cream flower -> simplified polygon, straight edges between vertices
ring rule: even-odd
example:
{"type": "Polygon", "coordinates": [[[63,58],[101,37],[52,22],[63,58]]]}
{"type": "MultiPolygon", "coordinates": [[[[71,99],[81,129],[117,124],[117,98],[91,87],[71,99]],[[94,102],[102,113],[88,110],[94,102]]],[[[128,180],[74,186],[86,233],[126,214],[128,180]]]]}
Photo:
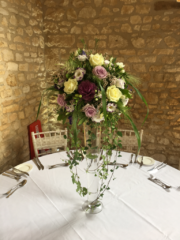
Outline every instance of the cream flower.
{"type": "Polygon", "coordinates": [[[124,68],[126,66],[121,62],[117,62],[116,65],[120,67],[118,68],[124,68]]]}
{"type": "Polygon", "coordinates": [[[124,79],[116,79],[115,86],[116,84],[116,87],[123,89],[124,89],[124,85],[125,83],[124,79]]]}
{"type": "Polygon", "coordinates": [[[103,57],[101,53],[101,55],[97,53],[98,54],[93,55],[92,53],[90,56],[89,63],[90,61],[91,66],[100,66],[104,64],[104,57],[103,57]]]}
{"type": "Polygon", "coordinates": [[[95,123],[99,123],[104,120],[104,117],[102,112],[100,115],[99,111],[97,114],[92,117],[92,121],[97,122],[95,123]]]}
{"type": "Polygon", "coordinates": [[[109,100],[113,102],[119,102],[117,101],[121,98],[122,94],[120,90],[114,85],[110,86],[107,88],[106,95],[109,100]]]}
{"type": "Polygon", "coordinates": [[[87,58],[87,56],[85,55],[80,55],[77,57],[79,61],[85,61],[87,58]]]}
{"type": "Polygon", "coordinates": [[[65,88],[64,86],[64,92],[68,93],[66,94],[71,94],[72,93],[77,89],[78,83],[76,79],[67,79],[69,80],[64,83],[65,88]]]}
{"type": "Polygon", "coordinates": [[[107,65],[111,62],[109,60],[105,60],[104,63],[104,65],[107,65]]]}
{"type": "Polygon", "coordinates": [[[75,52],[75,56],[78,56],[79,54],[77,49],[75,52]]]}
{"type": "Polygon", "coordinates": [[[77,80],[78,81],[83,79],[84,75],[86,72],[87,71],[83,68],[79,68],[75,71],[74,76],[77,80]]]}
{"type": "Polygon", "coordinates": [[[126,106],[128,104],[129,100],[128,98],[127,98],[123,95],[121,98],[123,105],[124,106],[126,106]]]}

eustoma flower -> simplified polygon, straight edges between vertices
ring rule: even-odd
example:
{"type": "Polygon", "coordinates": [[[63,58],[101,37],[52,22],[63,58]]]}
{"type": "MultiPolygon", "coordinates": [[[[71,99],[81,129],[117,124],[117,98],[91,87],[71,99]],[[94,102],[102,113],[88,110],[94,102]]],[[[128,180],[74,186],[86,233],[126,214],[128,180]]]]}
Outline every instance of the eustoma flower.
{"type": "Polygon", "coordinates": [[[116,87],[123,89],[124,89],[124,85],[125,83],[124,79],[116,79],[115,83],[116,87]]]}
{"type": "Polygon", "coordinates": [[[129,100],[129,99],[124,96],[121,97],[121,99],[124,107],[125,106],[128,104],[129,100]]]}
{"type": "Polygon", "coordinates": [[[106,78],[108,73],[107,72],[105,68],[101,66],[96,66],[92,71],[93,74],[99,78],[102,79],[106,78]]]}
{"type": "Polygon", "coordinates": [[[114,112],[116,110],[117,106],[115,103],[108,103],[107,106],[107,111],[110,112],[114,112]]]}
{"type": "Polygon", "coordinates": [[[97,114],[92,117],[92,121],[95,121],[93,122],[99,123],[104,120],[104,117],[102,112],[101,115],[99,111],[97,114]]]}
{"type": "Polygon", "coordinates": [[[73,112],[74,110],[74,105],[67,105],[66,103],[65,107],[67,112],[73,112]]]}
{"type": "Polygon", "coordinates": [[[78,82],[79,81],[82,80],[86,72],[87,71],[83,68],[79,68],[75,71],[74,76],[78,82]]]}
{"type": "Polygon", "coordinates": [[[124,68],[126,66],[121,62],[117,62],[116,65],[120,68],[124,68]]]}
{"type": "Polygon", "coordinates": [[[86,80],[84,81],[83,81],[79,84],[78,89],[79,94],[82,95],[82,99],[86,101],[90,101],[94,98],[95,92],[96,88],[97,89],[96,85],[92,82],[88,81],[90,80],[86,80]]]}
{"type": "Polygon", "coordinates": [[[87,56],[85,55],[80,55],[77,57],[79,61],[85,61],[87,58],[87,56]]]}
{"type": "Polygon", "coordinates": [[[97,113],[97,110],[96,109],[93,105],[87,104],[82,108],[83,113],[84,111],[86,116],[86,117],[91,118],[97,113]]]}

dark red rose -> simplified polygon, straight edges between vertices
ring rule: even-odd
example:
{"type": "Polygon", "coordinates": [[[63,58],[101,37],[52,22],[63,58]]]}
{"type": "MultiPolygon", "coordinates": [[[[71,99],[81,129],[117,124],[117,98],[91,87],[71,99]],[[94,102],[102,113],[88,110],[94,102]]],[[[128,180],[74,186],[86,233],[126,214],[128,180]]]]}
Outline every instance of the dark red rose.
{"type": "Polygon", "coordinates": [[[83,98],[84,100],[89,102],[90,101],[94,98],[95,92],[96,88],[97,89],[96,85],[92,82],[88,81],[90,80],[87,80],[83,81],[79,84],[78,89],[79,94],[83,95],[82,96],[82,100],[83,98]]]}

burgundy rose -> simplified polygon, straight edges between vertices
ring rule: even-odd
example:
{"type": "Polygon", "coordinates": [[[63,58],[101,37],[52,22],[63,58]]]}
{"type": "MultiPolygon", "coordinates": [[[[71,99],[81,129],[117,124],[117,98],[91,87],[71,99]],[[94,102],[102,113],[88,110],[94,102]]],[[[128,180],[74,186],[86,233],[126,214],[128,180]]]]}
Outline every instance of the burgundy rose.
{"type": "Polygon", "coordinates": [[[86,101],[90,101],[94,98],[95,92],[96,88],[97,89],[96,85],[92,82],[88,81],[90,80],[86,80],[82,82],[81,82],[78,87],[78,91],[81,96],[82,94],[82,99],[84,99],[86,101]]]}
{"type": "Polygon", "coordinates": [[[100,79],[102,79],[106,78],[108,73],[107,72],[105,68],[101,66],[96,66],[92,71],[92,73],[100,79]]]}
{"type": "Polygon", "coordinates": [[[95,115],[97,112],[96,108],[92,105],[88,104],[86,104],[82,109],[83,112],[84,110],[86,117],[92,118],[91,117],[95,116],[95,115]]]}

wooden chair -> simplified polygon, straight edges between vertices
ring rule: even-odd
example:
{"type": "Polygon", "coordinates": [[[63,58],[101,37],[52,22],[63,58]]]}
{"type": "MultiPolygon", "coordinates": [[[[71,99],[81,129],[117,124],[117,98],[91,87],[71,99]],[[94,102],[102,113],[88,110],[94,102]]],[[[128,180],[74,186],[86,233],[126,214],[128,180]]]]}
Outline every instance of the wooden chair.
{"type": "MultiPolygon", "coordinates": [[[[122,132],[121,142],[122,146],[122,151],[129,152],[133,152],[138,154],[139,155],[140,153],[140,149],[138,153],[137,150],[138,152],[138,144],[136,136],[133,130],[122,129],[118,129],[118,131],[122,132]]],[[[139,132],[140,137],[141,141],[142,144],[143,130],[142,128],[139,132]]]]}
{"type": "Polygon", "coordinates": [[[60,148],[64,148],[65,151],[67,147],[67,139],[68,138],[64,139],[64,135],[68,136],[67,135],[67,129],[63,130],[62,130],[43,132],[35,133],[33,132],[31,133],[32,137],[33,144],[34,148],[35,156],[36,157],[60,151],[60,148]]]}

